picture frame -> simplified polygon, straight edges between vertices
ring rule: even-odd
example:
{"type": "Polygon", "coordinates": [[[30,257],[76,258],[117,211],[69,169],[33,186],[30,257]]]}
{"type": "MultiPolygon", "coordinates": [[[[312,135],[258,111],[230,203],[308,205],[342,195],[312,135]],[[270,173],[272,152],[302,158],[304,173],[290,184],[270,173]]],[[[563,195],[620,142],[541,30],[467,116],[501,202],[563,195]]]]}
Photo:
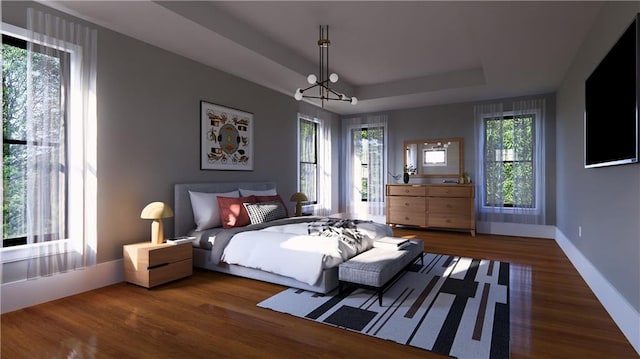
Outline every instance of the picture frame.
{"type": "Polygon", "coordinates": [[[200,164],[200,170],[236,170],[249,171],[253,170],[253,113],[200,100],[201,111],[200,164]]]}

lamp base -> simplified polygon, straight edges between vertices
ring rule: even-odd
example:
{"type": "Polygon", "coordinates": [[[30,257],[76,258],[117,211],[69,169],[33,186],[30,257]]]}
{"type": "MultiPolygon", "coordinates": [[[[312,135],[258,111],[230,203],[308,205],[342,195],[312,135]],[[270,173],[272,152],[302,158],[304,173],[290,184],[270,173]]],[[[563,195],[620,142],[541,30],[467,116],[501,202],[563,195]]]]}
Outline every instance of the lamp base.
{"type": "Polygon", "coordinates": [[[151,228],[151,242],[155,244],[160,244],[164,243],[163,223],[161,219],[156,219],[152,221],[151,228]]]}
{"type": "Polygon", "coordinates": [[[296,211],[295,215],[299,217],[300,216],[302,215],[302,204],[299,200],[296,205],[296,211]]]}

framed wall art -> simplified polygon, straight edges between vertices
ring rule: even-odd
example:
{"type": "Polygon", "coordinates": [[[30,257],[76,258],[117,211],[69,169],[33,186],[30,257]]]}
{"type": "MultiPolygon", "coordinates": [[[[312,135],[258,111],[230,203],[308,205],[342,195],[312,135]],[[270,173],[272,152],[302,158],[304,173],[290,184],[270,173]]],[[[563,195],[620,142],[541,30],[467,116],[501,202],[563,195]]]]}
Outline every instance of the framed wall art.
{"type": "Polygon", "coordinates": [[[252,136],[253,114],[248,112],[211,103],[201,100],[201,170],[253,170],[253,155],[252,136]]]}

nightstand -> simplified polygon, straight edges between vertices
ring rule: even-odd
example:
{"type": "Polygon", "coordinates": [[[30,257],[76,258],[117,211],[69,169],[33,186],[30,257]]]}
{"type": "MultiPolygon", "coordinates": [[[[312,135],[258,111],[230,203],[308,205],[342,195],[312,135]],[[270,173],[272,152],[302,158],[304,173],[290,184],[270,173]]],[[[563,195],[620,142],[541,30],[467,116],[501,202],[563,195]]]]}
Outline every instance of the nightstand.
{"type": "Polygon", "coordinates": [[[125,281],[145,287],[149,288],[181,278],[192,275],[192,243],[174,244],[156,244],[149,242],[123,245],[124,269],[124,277],[125,281]]]}

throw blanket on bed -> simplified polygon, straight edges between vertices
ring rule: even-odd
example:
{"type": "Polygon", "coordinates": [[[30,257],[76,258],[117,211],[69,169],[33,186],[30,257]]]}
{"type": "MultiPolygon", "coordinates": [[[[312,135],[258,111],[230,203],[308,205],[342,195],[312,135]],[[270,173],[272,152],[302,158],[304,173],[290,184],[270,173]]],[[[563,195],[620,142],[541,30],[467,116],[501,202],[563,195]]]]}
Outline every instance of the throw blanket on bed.
{"type": "Polygon", "coordinates": [[[371,221],[366,221],[346,219],[341,219],[327,218],[326,220],[314,222],[308,225],[308,231],[309,235],[314,236],[337,238],[346,244],[353,247],[361,243],[364,234],[358,230],[357,224],[362,223],[371,223],[371,221]]]}
{"type": "MultiPolygon", "coordinates": [[[[226,246],[221,260],[227,263],[240,265],[286,276],[313,285],[318,281],[324,269],[334,267],[346,260],[372,247],[373,241],[377,238],[388,235],[389,230],[386,225],[375,223],[358,223],[357,228],[353,222],[345,221],[341,222],[315,219],[311,226],[303,222],[284,224],[269,227],[254,231],[247,231],[236,233],[226,246]],[[310,228],[314,235],[309,234],[310,228]]],[[[216,236],[216,242],[220,239],[216,236]]]]}

